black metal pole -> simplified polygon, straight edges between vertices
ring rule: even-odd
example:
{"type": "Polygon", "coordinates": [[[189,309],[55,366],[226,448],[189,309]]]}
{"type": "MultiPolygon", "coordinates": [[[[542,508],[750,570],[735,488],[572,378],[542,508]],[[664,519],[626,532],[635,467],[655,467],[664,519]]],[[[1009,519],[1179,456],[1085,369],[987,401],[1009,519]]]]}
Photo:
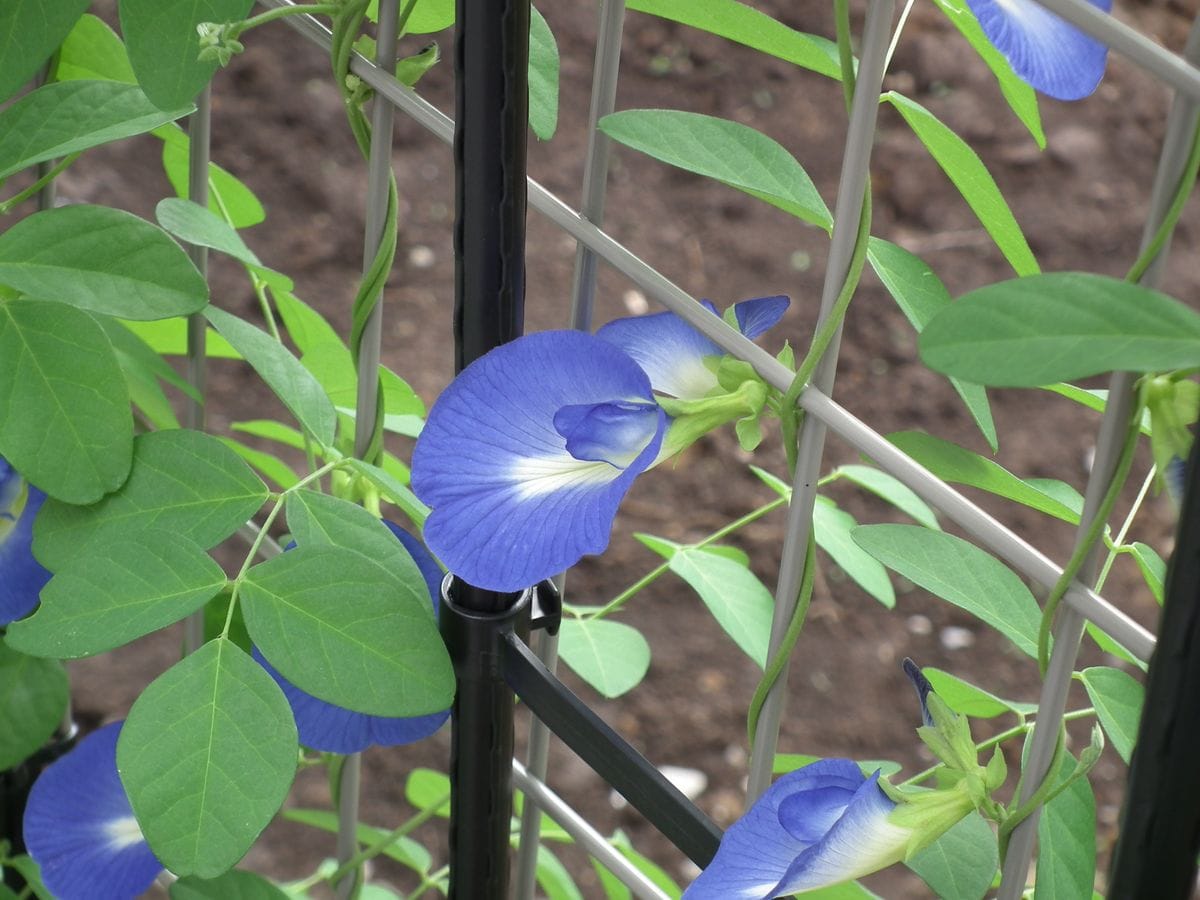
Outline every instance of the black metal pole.
{"type": "Polygon", "coordinates": [[[1121,815],[1119,836],[1113,860],[1108,896],[1119,900],[1145,898],[1160,900],[1184,900],[1193,896],[1200,843],[1200,675],[1200,440],[1194,442],[1188,469],[1175,548],[1168,567],[1164,604],[1157,645],[1148,672],[1145,700],[1121,815]]]}
{"type": "MultiPolygon", "coordinates": [[[[456,174],[456,284],[454,318],[456,371],[496,347],[521,335],[523,324],[528,88],[529,0],[456,0],[456,125],[454,147],[456,174]]],[[[504,634],[528,631],[530,597],[482,590],[450,575],[444,587],[440,626],[455,668],[457,683],[451,733],[450,900],[503,900],[508,893],[514,698],[502,672],[504,634]]]]}

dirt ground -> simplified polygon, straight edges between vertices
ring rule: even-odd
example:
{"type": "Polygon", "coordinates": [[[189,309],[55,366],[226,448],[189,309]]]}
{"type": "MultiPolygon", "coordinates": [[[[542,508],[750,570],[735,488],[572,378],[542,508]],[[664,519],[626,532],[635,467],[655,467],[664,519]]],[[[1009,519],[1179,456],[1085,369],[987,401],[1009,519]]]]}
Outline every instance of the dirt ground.
{"type": "MultiPolygon", "coordinates": [[[[1041,103],[1050,147],[1043,153],[1004,106],[991,75],[932,4],[917,4],[886,84],[920,101],[953,126],[988,161],[1043,267],[1121,275],[1136,253],[1169,98],[1167,91],[1118,57],[1095,96],[1077,104],[1041,103]]],[[[215,81],[213,157],[248,183],[268,207],[268,220],[245,235],[259,257],[295,278],[298,292],[346,330],[361,257],[365,178],[322,54],[282,24],[249,35],[248,51],[215,81]]],[[[918,712],[899,664],[904,655],[956,673],[1005,697],[1037,700],[1036,667],[968,616],[897,579],[898,605],[889,613],[823,558],[817,594],[792,667],[781,751],[898,760],[911,772],[928,762],[914,734],[918,712]]],[[[693,294],[724,305],[749,297],[786,292],[793,307],[765,343],[774,351],[785,338],[804,348],[816,314],[827,244],[824,234],[735,191],[617,148],[611,173],[606,226],[615,237],[693,294]]],[[[635,599],[621,617],[647,635],[654,656],[646,681],[626,697],[606,702],[568,673],[563,677],[655,763],[699,769],[708,780],[697,802],[724,827],[740,814],[746,766],[744,712],[758,677],[755,667],[715,626],[687,585],[668,575],[635,599]]],[[[797,156],[832,207],[846,122],[837,84],[713,37],[634,12],[627,16],[618,106],[686,109],[734,119],[769,133],[797,156]]],[[[386,293],[385,360],[431,402],[452,375],[452,168],[449,150],[401,115],[396,124],[395,166],[401,197],[399,261],[386,293]]],[[[642,477],[622,507],[609,554],[582,562],[569,579],[570,600],[601,604],[657,563],[630,535],[638,531],[691,542],[770,498],[729,434],[716,434],[691,450],[681,462],[642,477]]],[[[835,398],[880,432],[919,428],[983,452],[987,449],[950,385],[917,363],[914,333],[873,276],[868,275],[847,319],[835,398]]],[[[876,232],[922,255],[955,293],[1012,275],[983,229],[899,117],[884,107],[873,162],[876,232]]],[[[991,393],[1001,444],[997,462],[1022,476],[1060,478],[1082,489],[1098,417],[1061,399],[1029,390],[991,393]]],[[[539,6],[555,33],[563,62],[559,134],[530,148],[530,174],[567,203],[578,204],[595,31],[594,5],[544,0],[539,6]]],[[[158,143],[146,138],[90,154],[60,179],[64,199],[119,205],[151,218],[156,200],[171,193],[157,161],[158,143]]],[[[124,715],[137,692],[172,661],[178,642],[168,634],[72,667],[80,713],[88,721],[124,715]]],[[[682,882],[695,871],[634,812],[616,807],[602,782],[561,745],[554,752],[551,783],[605,833],[620,828],[682,882]]],[[[530,211],[527,329],[564,327],[575,243],[530,211]]],[[[362,817],[372,824],[392,826],[405,816],[404,779],[413,766],[445,766],[446,731],[418,746],[366,753],[362,817]]],[[[246,863],[283,879],[301,877],[333,849],[327,836],[277,822],[246,863]]],[[[235,365],[215,364],[209,423],[215,431],[275,410],[235,365]]],[[[980,496],[983,506],[1060,561],[1068,556],[1073,533],[1058,521],[980,496]]],[[[1181,5],[1124,3],[1118,13],[1172,49],[1182,49],[1187,25],[1181,5]]],[[[733,538],[769,586],[780,560],[783,519],[775,514],[733,538]]],[[[1095,770],[1102,851],[1114,838],[1124,767],[1110,751],[1095,770]]],[[[1200,273],[1188,260],[1199,234],[1195,215],[1186,215],[1165,287],[1184,299],[1194,298],[1200,273]]],[[[1131,567],[1119,564],[1104,594],[1152,627],[1156,608],[1131,567]]],[[[633,286],[602,266],[596,323],[645,308],[633,286]]],[[[832,34],[827,5],[764,0],[754,4],[806,32],[832,34]]],[[[253,293],[232,266],[213,261],[214,302],[253,317],[253,293]]],[[[902,516],[860,492],[835,484],[830,495],[862,522],[902,521],[902,516]]],[[[1167,553],[1170,509],[1156,498],[1138,523],[1138,535],[1167,553]]],[[[452,113],[452,70],[446,61],[421,83],[422,95],[452,113]]],[[[884,897],[923,897],[928,890],[902,870],[870,882],[884,897]]],[[[604,896],[582,857],[566,854],[586,898],[604,896]]],[[[319,778],[305,776],[292,803],[320,805],[327,794],[319,778]]],[[[754,462],[782,475],[783,458],[771,434],[754,462]]],[[[825,470],[858,455],[831,436],[825,470]]],[[[384,864],[377,875],[404,887],[404,872],[384,864]]],[[[1083,655],[1089,664],[1104,660],[1094,648],[1083,655]]],[[[423,832],[437,846],[440,826],[423,832]]]]}

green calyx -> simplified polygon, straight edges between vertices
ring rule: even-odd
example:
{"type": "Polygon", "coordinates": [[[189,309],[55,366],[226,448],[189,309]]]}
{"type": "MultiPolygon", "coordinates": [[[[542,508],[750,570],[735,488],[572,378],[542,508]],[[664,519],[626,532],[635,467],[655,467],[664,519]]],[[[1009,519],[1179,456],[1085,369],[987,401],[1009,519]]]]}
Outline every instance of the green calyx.
{"type": "Polygon", "coordinates": [[[1193,437],[1190,429],[1200,414],[1200,383],[1185,379],[1176,379],[1170,376],[1157,376],[1148,380],[1143,387],[1146,403],[1150,416],[1152,454],[1156,468],[1160,476],[1173,457],[1188,458],[1193,437]]]}
{"type": "Polygon", "coordinates": [[[888,818],[891,824],[910,831],[911,835],[906,846],[904,860],[908,860],[930,845],[977,807],[963,779],[948,787],[936,789],[900,788],[881,780],[878,784],[897,805],[888,818]]]}
{"type": "Polygon", "coordinates": [[[714,396],[685,400],[670,398],[659,398],[660,405],[672,419],[664,439],[660,460],[681,452],[707,433],[731,421],[738,420],[737,433],[745,449],[752,450],[762,438],[758,420],[766,406],[768,387],[756,375],[751,379],[741,381],[734,390],[714,396]]]}

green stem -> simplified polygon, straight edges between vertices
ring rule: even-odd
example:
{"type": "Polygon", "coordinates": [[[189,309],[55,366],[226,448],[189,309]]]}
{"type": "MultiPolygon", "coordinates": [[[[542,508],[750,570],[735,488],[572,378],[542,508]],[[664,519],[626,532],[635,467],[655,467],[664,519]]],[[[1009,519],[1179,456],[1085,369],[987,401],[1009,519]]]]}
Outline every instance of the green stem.
{"type": "Polygon", "coordinates": [[[78,159],[81,154],[77,152],[64,157],[46,173],[32,184],[7,200],[0,203],[0,215],[7,214],[14,208],[38,193],[49,184],[78,159]]]}
{"type": "Polygon", "coordinates": [[[848,0],[834,0],[836,35],[844,97],[847,111],[851,108],[856,86],[856,77],[854,63],[853,49],[851,43],[851,32],[848,0]]]}
{"type": "Polygon", "coordinates": [[[1112,566],[1116,559],[1124,549],[1124,541],[1133,521],[1141,506],[1156,475],[1156,469],[1152,466],[1143,482],[1138,494],[1120,530],[1113,540],[1111,548],[1093,589],[1098,593],[1102,590],[1112,566]]]}
{"type": "MultiPolygon", "coordinates": [[[[590,612],[582,618],[593,619],[602,618],[618,609],[631,598],[669,570],[669,562],[664,562],[650,571],[644,576],[617,595],[601,608],[590,612]]],[[[786,498],[777,498],[731,522],[691,546],[695,548],[701,548],[715,542],[786,504],[786,498]]]]}
{"type": "Polygon", "coordinates": [[[383,852],[398,840],[404,837],[435,816],[450,800],[450,795],[446,794],[440,801],[424,809],[377,841],[357,853],[337,868],[327,880],[331,884],[336,884],[364,863],[383,852]]]}
{"type": "Polygon", "coordinates": [[[1163,250],[1168,241],[1190,195],[1200,169],[1200,129],[1193,138],[1190,152],[1171,204],[1168,210],[1149,245],[1144,249],[1127,274],[1125,280],[1131,283],[1139,282],[1146,271],[1163,250]]]}
{"type": "Polygon", "coordinates": [[[248,31],[270,22],[294,15],[317,15],[334,16],[342,7],[341,3],[319,3],[315,4],[278,7],[244,20],[231,32],[231,36],[236,39],[248,31]]]}

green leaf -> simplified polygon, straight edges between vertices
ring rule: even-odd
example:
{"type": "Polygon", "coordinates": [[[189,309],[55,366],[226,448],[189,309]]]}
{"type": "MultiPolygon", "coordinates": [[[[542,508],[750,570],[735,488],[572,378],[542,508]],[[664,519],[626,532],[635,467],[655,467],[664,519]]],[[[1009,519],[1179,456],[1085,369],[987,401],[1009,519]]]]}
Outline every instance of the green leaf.
{"type": "Polygon", "coordinates": [[[300,480],[294,470],[280,458],[274,455],[248,446],[234,439],[222,437],[221,442],[239,456],[260,474],[268,479],[282,490],[289,490],[300,480]]]}
{"type": "Polygon", "coordinates": [[[156,205],[155,215],[161,227],[185,242],[217,250],[252,266],[261,266],[261,262],[245,243],[237,231],[212,211],[188,200],[167,197],[156,205]]]}
{"type": "Polygon", "coordinates": [[[199,393],[142,340],[120,322],[104,315],[97,320],[111,342],[134,403],[157,429],[179,428],[180,424],[160,384],[160,380],[169,383],[186,396],[198,400],[199,393]]]}
{"type": "Polygon", "coordinates": [[[540,843],[537,848],[536,863],[536,878],[539,885],[545,893],[548,900],[584,900],[570,874],[549,848],[540,843]]]}
{"type": "Polygon", "coordinates": [[[1094,274],[1070,272],[1007,280],[969,292],[934,318],[920,336],[920,355],[926,364],[939,371],[985,385],[1032,387],[1114,371],[1148,372],[1200,366],[1200,316],[1175,299],[1141,286],[1094,274]]]}
{"type": "Polygon", "coordinates": [[[926,527],[940,530],[936,515],[930,507],[913,491],[893,476],[875,467],[851,464],[837,467],[837,473],[848,480],[875,494],[926,527]]]}
{"type": "Polygon", "coordinates": [[[0,101],[7,100],[38,73],[39,69],[59,46],[89,5],[91,0],[59,0],[49,4],[42,0],[8,0],[0,9],[0,101]]]}
{"type": "MultiPolygon", "coordinates": [[[[1096,816],[1094,795],[1087,778],[1079,778],[1044,807],[1038,825],[1038,854],[1036,870],[1036,900],[1075,900],[1092,895],[1096,860],[1096,816]]],[[[1058,783],[1075,769],[1075,759],[1066,753],[1065,758],[1057,773],[1051,773],[1058,783]]]]}
{"type": "Polygon", "coordinates": [[[295,449],[303,450],[305,445],[302,432],[273,420],[252,420],[243,422],[235,422],[230,425],[231,430],[248,434],[276,442],[295,449]]]}
{"type": "Polygon", "coordinates": [[[60,301],[86,310],[134,320],[164,319],[196,312],[209,303],[207,282],[183,250],[160,229],[130,213],[102,206],[72,205],[35,213],[0,235],[0,281],[38,299],[60,301]]]}
{"type": "Polygon", "coordinates": [[[321,314],[312,307],[289,292],[275,292],[276,305],[281,318],[290,337],[302,356],[320,344],[342,344],[342,339],[338,333],[321,314]]]}
{"type": "Polygon", "coordinates": [[[318,545],[295,549],[249,569],[240,588],[247,628],[259,649],[286,678],[320,699],[358,712],[393,717],[431,714],[449,708],[454,692],[454,680],[449,658],[437,631],[423,581],[420,590],[400,582],[386,569],[357,552],[339,547],[318,545]]]}
{"type": "MultiPolygon", "coordinates": [[[[422,844],[404,835],[394,839],[382,850],[381,854],[402,864],[421,875],[427,874],[432,869],[432,856],[422,844]]],[[[284,819],[336,834],[339,829],[337,813],[328,810],[306,809],[286,809],[281,813],[284,819]]],[[[356,829],[356,838],[360,844],[374,845],[391,836],[391,829],[378,828],[360,823],[356,829]]]]}
{"type": "MultiPolygon", "coordinates": [[[[820,756],[805,754],[779,753],[774,756],[772,772],[776,775],[789,773],[824,758],[820,756]]],[[[882,778],[889,778],[901,772],[903,767],[898,762],[887,760],[854,760],[865,777],[871,777],[874,773],[880,772],[882,778]]]]}
{"type": "Polygon", "coordinates": [[[241,870],[231,870],[213,879],[202,879],[192,875],[170,884],[169,895],[172,900],[288,900],[289,895],[268,880],[252,872],[241,870]]]}
{"type": "Polygon", "coordinates": [[[174,109],[162,110],[153,105],[137,86],[107,81],[79,81],[46,84],[14,102],[0,114],[0,179],[35,164],[149,131],[191,112],[192,107],[179,104],[174,109]]]}
{"type": "Polygon", "coordinates": [[[980,900],[989,889],[999,863],[997,840],[987,822],[976,812],[972,812],[906,863],[942,900],[980,900]]]}
{"type": "Polygon", "coordinates": [[[241,858],[274,815],[287,795],[296,768],[298,740],[291,710],[280,688],[266,671],[229,640],[211,641],[157,678],[135,701],[118,741],[117,762],[121,778],[143,833],[158,859],[176,875],[209,878],[221,875],[241,858]]]}
{"type": "Polygon", "coordinates": [[[750,127],[736,122],[685,111],[657,109],[624,110],[605,116],[600,123],[600,129],[612,139],[669,164],[718,181],[743,191],[829,232],[832,228],[832,216],[808,175],[792,155],[773,139],[750,127]]]}
{"type": "Polygon", "coordinates": [[[390,473],[378,467],[357,459],[351,459],[347,461],[354,471],[373,485],[387,501],[392,503],[404,512],[413,523],[421,527],[431,510],[408,488],[390,473]]]}
{"type": "Polygon", "coordinates": [[[635,849],[632,845],[627,835],[622,831],[618,830],[609,838],[610,843],[666,895],[669,900],[680,900],[682,891],[672,878],[658,865],[635,849]]]}
{"type": "Polygon", "coordinates": [[[837,507],[834,502],[823,496],[817,496],[813,512],[813,526],[816,543],[832,558],[837,565],[865,591],[889,609],[895,607],[895,593],[887,573],[883,566],[854,542],[850,534],[858,524],[852,515],[837,507]]]}
{"type": "MultiPolygon", "coordinates": [[[[920,333],[936,313],[954,302],[941,280],[923,260],[894,244],[872,236],[868,245],[868,260],[879,278],[915,330],[920,333]]],[[[993,451],[998,450],[998,439],[986,392],[982,386],[952,378],[950,382],[960,396],[993,451]]]]}
{"type": "Polygon", "coordinates": [[[36,658],[23,654],[0,640],[0,768],[7,770],[17,765],[42,747],[62,721],[68,705],[69,689],[67,675],[61,663],[56,660],[36,658]]]}
{"type": "Polygon", "coordinates": [[[557,126],[559,89],[559,51],[553,35],[545,19],[536,8],[531,7],[529,43],[529,114],[530,126],[540,140],[552,139],[557,126]]]}
{"type": "Polygon", "coordinates": [[[1004,714],[1013,713],[1024,716],[1036,713],[1038,704],[1006,700],[949,673],[933,667],[923,667],[922,671],[931,683],[935,691],[952,710],[972,718],[994,718],[1004,714]]]}
{"type": "Polygon", "coordinates": [[[0,303],[0,417],[0,454],[49,496],[73,503],[91,503],[123,484],[130,470],[133,430],[128,389],[108,337],[90,315],[64,303],[22,299],[0,303]]]}
{"type": "MultiPolygon", "coordinates": [[[[208,209],[215,214],[225,217],[234,228],[247,228],[265,220],[265,212],[260,201],[243,182],[215,163],[210,162],[208,181],[208,209]]],[[[189,199],[189,164],[190,142],[188,136],[176,126],[166,126],[155,131],[155,135],[164,140],[162,164],[176,194],[183,199],[189,199]]]]}
{"type": "Polygon", "coordinates": [[[706,0],[702,4],[691,0],[627,0],[627,9],[658,16],[709,32],[840,81],[841,73],[836,44],[825,38],[796,31],[756,9],[734,0],[706,0]]]}
{"type": "MultiPolygon", "coordinates": [[[[418,0],[413,8],[405,29],[404,34],[427,34],[444,30],[455,22],[455,0],[418,0]]],[[[378,0],[372,0],[366,13],[372,21],[378,21],[378,0]]]]}
{"type": "Polygon", "coordinates": [[[1137,734],[1145,693],[1143,685],[1124,671],[1109,667],[1091,667],[1083,670],[1079,675],[1097,712],[1100,721],[1114,748],[1126,763],[1130,761],[1137,734]]]}
{"type": "Polygon", "coordinates": [[[91,506],[83,507],[47,500],[34,525],[34,555],[53,572],[66,567],[95,540],[112,541],[149,528],[190,540],[206,550],[221,542],[248,520],[268,498],[267,488],[239,458],[215,437],[187,429],[140,434],[134,443],[132,471],[122,489],[91,506]]]}
{"type": "Polygon", "coordinates": [[[992,556],[961,538],[917,526],[882,524],[861,526],[852,533],[856,543],[889,568],[939,597],[971,613],[1006,636],[1027,655],[1035,657],[1041,612],[1030,591],[1013,571],[992,556]]]}
{"type": "Polygon", "coordinates": [[[890,102],[899,112],[954,184],[1018,275],[1032,275],[1039,271],[1038,264],[1017,222],[990,173],[974,151],[956,134],[919,103],[890,90],[884,93],[881,99],[890,102]]]}
{"type": "Polygon", "coordinates": [[[9,625],[7,642],[23,652],[43,657],[74,658],[89,656],[110,650],[169,625],[194,612],[223,588],[227,579],[221,567],[196,544],[175,534],[155,529],[120,536],[114,540],[94,542],[57,571],[41,592],[41,603],[31,616],[9,625]]]}
{"type": "Polygon", "coordinates": [[[997,495],[1073,524],[1078,524],[1080,514],[1059,499],[1033,485],[1023,481],[999,465],[984,457],[944,440],[921,432],[909,431],[890,434],[886,439],[942,480],[977,488],[997,495]]]}
{"type": "Polygon", "coordinates": [[[405,800],[419,811],[426,811],[437,807],[436,813],[439,817],[448,818],[450,814],[450,782],[446,774],[426,768],[418,767],[411,772],[405,784],[405,800]]]}
{"type": "Polygon", "coordinates": [[[642,681],[648,669],[650,661],[650,647],[639,631],[623,623],[607,620],[564,617],[559,634],[559,653],[564,662],[583,679],[605,697],[615,698],[630,690],[642,681]]]}
{"type": "Polygon", "coordinates": [[[21,854],[9,858],[5,864],[19,873],[38,900],[57,900],[47,889],[42,882],[38,864],[29,855],[21,854]]]}
{"type": "Polygon", "coordinates": [[[234,22],[244,18],[253,4],[253,0],[119,0],[120,21],[132,66],[143,89],[152,102],[165,109],[189,102],[206,86],[218,67],[216,62],[199,61],[200,46],[197,26],[205,22],[219,23],[234,22]]]}
{"type": "Polygon", "coordinates": [[[205,311],[205,315],[213,325],[253,367],[302,425],[323,446],[333,445],[336,425],[336,413],[330,400],[315,378],[278,342],[261,330],[237,317],[210,305],[205,311]]]}
{"type": "Polygon", "coordinates": [[[1160,606],[1164,603],[1164,586],[1166,574],[1166,564],[1161,557],[1152,547],[1140,542],[1133,542],[1130,551],[1142,574],[1144,580],[1160,606]]]}
{"type": "MultiPolygon", "coordinates": [[[[188,356],[187,341],[187,319],[180,318],[147,322],[126,322],[122,323],[156,352],[165,356],[188,356]]],[[[206,331],[206,357],[211,358],[219,358],[241,360],[242,356],[226,339],[209,327],[206,331]]]]}
{"type": "Polygon", "coordinates": [[[76,80],[106,80],[136,85],[136,79],[122,41],[104,21],[91,14],[84,14],[75,24],[59,49],[57,65],[54,74],[54,80],[62,82],[76,80]]]}
{"type": "Polygon", "coordinates": [[[961,0],[935,0],[936,4],[967,40],[992,71],[997,79],[1001,91],[1008,105],[1033,136],[1039,148],[1045,149],[1046,140],[1041,123],[1036,94],[1032,88],[1016,74],[1008,61],[987,38],[969,6],[961,0]]]}

